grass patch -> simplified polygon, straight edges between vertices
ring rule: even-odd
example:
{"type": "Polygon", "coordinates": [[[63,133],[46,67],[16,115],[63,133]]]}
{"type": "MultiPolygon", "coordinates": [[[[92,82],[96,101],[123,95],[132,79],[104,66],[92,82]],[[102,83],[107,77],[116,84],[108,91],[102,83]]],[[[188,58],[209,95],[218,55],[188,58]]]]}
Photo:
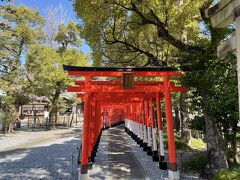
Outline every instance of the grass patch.
{"type": "Polygon", "coordinates": [[[202,140],[202,139],[191,138],[191,148],[196,149],[205,149],[206,145],[202,140]]]}
{"type": "Polygon", "coordinates": [[[187,171],[201,172],[201,170],[203,170],[207,163],[207,157],[205,153],[200,153],[202,154],[199,154],[193,157],[187,161],[184,162],[183,165],[184,170],[187,171]]]}
{"type": "MultiPolygon", "coordinates": [[[[182,138],[177,135],[175,135],[175,145],[177,150],[191,150],[192,148],[185,142],[181,139],[182,138]]],[[[167,135],[164,135],[164,144],[165,148],[169,148],[168,147],[167,135]]]]}
{"type": "Polygon", "coordinates": [[[240,165],[237,165],[239,166],[228,170],[223,170],[219,171],[214,175],[213,180],[240,180],[240,165]]]}
{"type": "MultiPolygon", "coordinates": [[[[175,141],[176,149],[179,150],[186,150],[199,149],[203,149],[207,146],[206,145],[201,139],[191,138],[191,146],[186,143],[181,137],[175,134],[175,141]]],[[[167,136],[168,135],[164,134],[164,144],[165,148],[168,148],[168,141],[167,136]]],[[[159,142],[158,137],[157,138],[157,142],[159,142]]]]}

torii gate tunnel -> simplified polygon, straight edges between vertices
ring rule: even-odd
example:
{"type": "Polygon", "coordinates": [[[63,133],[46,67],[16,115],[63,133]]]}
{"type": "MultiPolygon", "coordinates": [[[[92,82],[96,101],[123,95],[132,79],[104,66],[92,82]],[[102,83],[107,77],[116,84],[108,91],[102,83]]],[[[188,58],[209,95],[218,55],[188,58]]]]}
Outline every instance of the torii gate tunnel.
{"type": "Polygon", "coordinates": [[[94,158],[96,154],[102,131],[112,126],[120,124],[125,122],[125,130],[143,149],[148,155],[152,156],[153,161],[159,161],[159,169],[168,170],[169,179],[179,179],[179,172],[177,168],[176,151],[175,147],[173,121],[172,118],[172,110],[171,93],[178,92],[186,92],[187,88],[180,86],[176,86],[169,78],[176,76],[182,76],[182,73],[178,72],[171,68],[141,68],[118,68],[96,67],[86,67],[68,66],[64,65],[64,70],[68,72],[68,75],[76,77],[86,77],[83,81],[76,80],[75,85],[67,88],[68,92],[76,92],[78,97],[84,101],[84,117],[82,137],[81,161],[81,175],[82,179],[87,179],[88,175],[88,169],[89,163],[94,162],[94,158]],[[164,101],[165,105],[168,146],[168,162],[167,164],[164,152],[161,101],[164,101]],[[142,77],[162,77],[163,81],[134,81],[136,76],[139,80],[142,77]],[[101,79],[96,77],[118,77],[121,81],[112,80],[102,81],[93,79],[101,79]],[[155,118],[155,109],[157,115],[155,118]]]}

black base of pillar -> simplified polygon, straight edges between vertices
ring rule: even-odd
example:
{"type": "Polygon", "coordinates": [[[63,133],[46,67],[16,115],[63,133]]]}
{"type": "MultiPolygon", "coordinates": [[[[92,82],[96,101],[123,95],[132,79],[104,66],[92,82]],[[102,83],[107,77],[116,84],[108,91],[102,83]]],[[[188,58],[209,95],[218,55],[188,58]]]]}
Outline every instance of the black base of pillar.
{"type": "Polygon", "coordinates": [[[137,141],[137,135],[134,135],[134,140],[137,141]]]}
{"type": "Polygon", "coordinates": [[[143,145],[143,151],[147,151],[147,143],[144,142],[143,145]]]}
{"type": "Polygon", "coordinates": [[[91,161],[88,165],[88,170],[91,170],[93,167],[93,163],[91,161]]]}
{"type": "Polygon", "coordinates": [[[93,162],[91,161],[92,159],[92,157],[89,157],[88,160],[89,164],[88,162],[88,168],[89,170],[92,169],[93,162]]]}
{"type": "Polygon", "coordinates": [[[140,144],[141,140],[138,136],[137,143],[138,144],[140,144]]]}
{"type": "Polygon", "coordinates": [[[167,162],[165,160],[164,156],[160,156],[159,159],[159,169],[163,170],[167,170],[168,168],[167,162]]]}
{"type": "Polygon", "coordinates": [[[159,162],[159,169],[163,170],[167,170],[168,169],[167,162],[159,162]]]}
{"type": "Polygon", "coordinates": [[[139,144],[140,138],[137,136],[135,140],[136,143],[139,144]]]}
{"type": "Polygon", "coordinates": [[[152,156],[152,150],[150,146],[147,146],[147,155],[152,156]]]}
{"type": "Polygon", "coordinates": [[[140,140],[140,147],[143,147],[143,140],[140,140]]]}
{"type": "Polygon", "coordinates": [[[152,158],[152,159],[154,162],[158,162],[159,161],[159,157],[157,151],[153,151],[152,158]]]}
{"type": "Polygon", "coordinates": [[[94,163],[95,161],[95,156],[93,155],[91,155],[91,160],[90,158],[91,163],[94,163]]]}
{"type": "Polygon", "coordinates": [[[87,174],[89,168],[89,164],[85,165],[81,165],[81,174],[87,174]]]}
{"type": "Polygon", "coordinates": [[[92,152],[92,156],[95,157],[96,157],[96,153],[97,153],[94,149],[92,152]]]}
{"type": "Polygon", "coordinates": [[[130,131],[129,135],[132,137],[133,137],[133,132],[130,131]]]}
{"type": "Polygon", "coordinates": [[[175,163],[168,163],[168,170],[175,171],[177,171],[177,164],[175,163]]]}

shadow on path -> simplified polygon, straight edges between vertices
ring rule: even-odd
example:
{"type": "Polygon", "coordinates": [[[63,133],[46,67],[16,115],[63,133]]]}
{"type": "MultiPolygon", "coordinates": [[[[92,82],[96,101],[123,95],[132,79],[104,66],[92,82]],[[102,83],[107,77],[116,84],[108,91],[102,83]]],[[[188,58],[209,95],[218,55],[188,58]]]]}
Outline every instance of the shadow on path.
{"type": "Polygon", "coordinates": [[[64,136],[58,138],[54,143],[44,145],[39,147],[27,148],[21,148],[9,151],[0,152],[0,179],[9,180],[15,179],[19,180],[24,179],[45,179],[50,180],[61,179],[68,180],[77,179],[77,148],[81,144],[80,134],[79,132],[75,134],[62,135],[64,136]],[[70,137],[68,136],[73,135],[70,137]]]}

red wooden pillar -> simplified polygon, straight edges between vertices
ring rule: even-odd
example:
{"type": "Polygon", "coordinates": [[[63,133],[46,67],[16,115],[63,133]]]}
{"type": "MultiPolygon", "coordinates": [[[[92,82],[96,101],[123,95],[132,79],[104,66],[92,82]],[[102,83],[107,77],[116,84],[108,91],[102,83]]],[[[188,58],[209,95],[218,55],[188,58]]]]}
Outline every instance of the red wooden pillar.
{"type": "Polygon", "coordinates": [[[168,143],[169,161],[168,165],[169,173],[169,179],[175,179],[179,178],[179,173],[177,170],[176,153],[174,137],[174,133],[172,117],[172,105],[171,98],[170,85],[169,76],[164,76],[164,95],[166,111],[166,119],[167,127],[168,143]]]}
{"type": "Polygon", "coordinates": [[[138,131],[137,144],[140,144],[141,138],[141,103],[138,103],[137,108],[137,129],[138,131]]]}
{"type": "Polygon", "coordinates": [[[89,139],[89,128],[90,110],[90,105],[91,95],[89,91],[91,86],[91,80],[92,80],[91,76],[87,76],[85,82],[86,80],[85,93],[86,91],[84,98],[84,120],[83,124],[82,141],[82,150],[81,167],[81,172],[80,177],[83,179],[88,179],[88,157],[89,139]]]}
{"type": "Polygon", "coordinates": [[[159,168],[163,170],[166,170],[167,168],[167,162],[165,161],[164,150],[163,133],[162,117],[161,110],[161,106],[160,93],[158,93],[160,92],[156,93],[156,97],[157,111],[158,128],[159,134],[159,168]]]}
{"type": "Polygon", "coordinates": [[[92,146],[91,151],[91,162],[94,162],[94,159],[96,155],[96,142],[98,134],[97,121],[97,117],[98,119],[96,112],[97,114],[97,104],[96,106],[97,101],[94,99],[93,98],[92,107],[92,113],[91,111],[92,115],[92,138],[90,139],[91,141],[92,146]]]}
{"type": "Polygon", "coordinates": [[[102,114],[102,109],[99,102],[97,100],[96,102],[96,125],[97,131],[96,142],[96,146],[97,148],[100,141],[100,138],[103,125],[102,114]]]}
{"type": "Polygon", "coordinates": [[[104,106],[101,111],[102,113],[101,115],[102,119],[103,124],[102,122],[103,126],[103,129],[105,129],[105,125],[106,121],[105,123],[106,119],[106,112],[104,106]]]}
{"type": "Polygon", "coordinates": [[[93,107],[94,109],[93,100],[93,93],[90,93],[90,101],[89,116],[89,137],[88,144],[89,142],[88,149],[88,158],[90,163],[91,161],[91,156],[93,148],[93,144],[94,132],[94,116],[93,111],[94,111],[93,107]]]}
{"type": "Polygon", "coordinates": [[[105,121],[104,119],[105,127],[106,129],[108,126],[108,111],[106,107],[104,109],[104,117],[105,121]]]}
{"type": "Polygon", "coordinates": [[[133,104],[133,119],[132,126],[133,136],[131,137],[135,138],[137,133],[136,132],[136,104],[133,104]]]}

